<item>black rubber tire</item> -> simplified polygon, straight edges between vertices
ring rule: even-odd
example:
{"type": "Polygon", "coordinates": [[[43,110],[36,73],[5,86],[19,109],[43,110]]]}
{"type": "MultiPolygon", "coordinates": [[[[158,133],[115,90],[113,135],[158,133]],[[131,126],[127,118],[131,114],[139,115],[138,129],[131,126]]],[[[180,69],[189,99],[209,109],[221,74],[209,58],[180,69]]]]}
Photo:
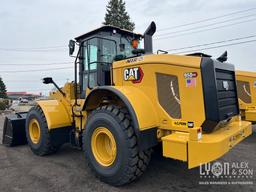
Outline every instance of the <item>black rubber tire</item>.
{"type": "Polygon", "coordinates": [[[52,144],[50,134],[48,128],[46,119],[44,114],[42,110],[39,106],[34,106],[36,107],[32,107],[28,113],[26,120],[26,135],[29,147],[30,147],[33,153],[37,155],[42,156],[54,153],[60,148],[60,144],[59,146],[55,146],[52,144]],[[38,122],[40,126],[40,139],[39,143],[35,144],[31,141],[31,139],[29,135],[29,123],[31,119],[32,119],[35,118],[38,122]]]}
{"type": "Polygon", "coordinates": [[[144,173],[150,161],[151,157],[151,149],[139,152],[137,138],[135,134],[132,121],[129,114],[125,108],[120,108],[116,106],[112,105],[106,105],[98,108],[91,113],[88,118],[83,136],[83,147],[85,154],[86,159],[89,166],[100,180],[111,185],[115,186],[119,186],[130,183],[135,180],[144,173]],[[91,145],[91,138],[94,130],[98,127],[102,127],[102,126],[107,128],[113,135],[115,139],[117,147],[117,155],[115,160],[113,164],[107,167],[100,165],[95,158],[92,152],[91,145]]]}

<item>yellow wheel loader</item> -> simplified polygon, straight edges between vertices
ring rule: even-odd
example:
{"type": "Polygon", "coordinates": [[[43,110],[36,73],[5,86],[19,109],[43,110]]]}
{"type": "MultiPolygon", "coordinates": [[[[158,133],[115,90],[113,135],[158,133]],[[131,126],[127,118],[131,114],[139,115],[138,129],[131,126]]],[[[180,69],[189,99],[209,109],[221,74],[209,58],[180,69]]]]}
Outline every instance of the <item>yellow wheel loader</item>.
{"type": "Polygon", "coordinates": [[[138,178],[146,169],[150,160],[152,148],[158,144],[162,145],[162,156],[187,162],[189,168],[193,168],[221,157],[237,144],[250,135],[252,131],[251,123],[240,119],[234,66],[211,58],[207,55],[199,53],[188,55],[172,55],[159,51],[159,54],[153,54],[152,37],[156,30],[156,26],[153,21],[143,35],[111,26],[104,26],[80,36],[69,42],[70,55],[73,55],[76,45],[79,47],[74,64],[74,82],[66,83],[61,89],[50,77],[42,79],[44,84],[53,84],[58,90],[50,93],[50,100],[37,101],[37,105],[26,114],[17,114],[6,118],[3,141],[5,145],[13,146],[27,141],[33,153],[41,156],[56,152],[66,142],[83,148],[86,160],[94,172],[102,181],[115,186],[123,185],[131,182],[138,178]],[[144,39],[144,49],[140,43],[144,39]]]}
{"type": "Polygon", "coordinates": [[[240,109],[242,118],[247,121],[250,121],[254,123],[256,122],[256,73],[254,72],[240,71],[236,71],[237,86],[239,102],[240,109]]]}

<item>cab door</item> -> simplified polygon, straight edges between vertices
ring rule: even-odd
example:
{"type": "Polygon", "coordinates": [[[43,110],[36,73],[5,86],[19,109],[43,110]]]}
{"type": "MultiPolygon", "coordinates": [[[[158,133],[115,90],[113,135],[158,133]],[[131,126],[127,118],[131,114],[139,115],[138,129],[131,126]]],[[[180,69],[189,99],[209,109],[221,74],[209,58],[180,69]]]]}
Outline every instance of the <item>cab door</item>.
{"type": "Polygon", "coordinates": [[[83,43],[82,56],[82,65],[81,69],[80,74],[83,77],[79,79],[82,83],[82,91],[85,91],[87,88],[92,89],[98,86],[111,85],[111,72],[112,64],[113,60],[117,53],[117,50],[116,43],[114,40],[97,37],[95,37],[88,40],[83,43]]]}
{"type": "Polygon", "coordinates": [[[83,83],[82,81],[83,86],[83,90],[86,90],[86,88],[92,88],[96,86],[97,86],[97,62],[99,59],[99,43],[97,38],[93,38],[83,43],[83,51],[82,56],[83,54],[82,69],[82,77],[83,83]]]}

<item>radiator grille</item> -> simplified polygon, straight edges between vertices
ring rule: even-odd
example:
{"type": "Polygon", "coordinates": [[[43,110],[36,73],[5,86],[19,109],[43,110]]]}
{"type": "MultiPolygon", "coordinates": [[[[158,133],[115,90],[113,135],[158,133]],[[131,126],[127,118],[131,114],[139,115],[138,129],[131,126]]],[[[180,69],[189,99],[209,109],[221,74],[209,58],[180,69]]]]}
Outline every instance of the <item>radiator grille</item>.
{"type": "Polygon", "coordinates": [[[233,71],[224,70],[220,69],[215,69],[216,71],[216,77],[217,95],[219,112],[219,116],[220,120],[223,120],[228,118],[229,117],[239,113],[238,110],[237,106],[238,104],[236,90],[236,84],[235,75],[233,71]]]}
{"type": "Polygon", "coordinates": [[[234,65],[227,63],[222,63],[216,60],[210,58],[202,57],[201,64],[201,70],[203,86],[204,100],[205,114],[206,118],[202,125],[203,130],[206,132],[211,132],[219,128],[221,123],[228,122],[229,119],[239,114],[238,96],[237,93],[235,73],[234,65]]]}

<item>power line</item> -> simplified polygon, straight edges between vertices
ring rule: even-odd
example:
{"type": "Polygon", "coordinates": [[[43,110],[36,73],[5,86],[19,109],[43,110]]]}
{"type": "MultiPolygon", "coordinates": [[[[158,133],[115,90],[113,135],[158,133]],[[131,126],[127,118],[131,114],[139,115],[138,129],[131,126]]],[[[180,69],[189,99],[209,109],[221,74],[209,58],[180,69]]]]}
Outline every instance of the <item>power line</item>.
{"type": "Polygon", "coordinates": [[[175,52],[171,54],[181,54],[185,53],[194,52],[205,50],[214,49],[228,46],[232,46],[236,45],[245,44],[249,43],[256,42],[256,38],[255,40],[241,41],[243,42],[232,43],[218,46],[208,47],[200,49],[188,50],[189,51],[175,52]]]}
{"type": "Polygon", "coordinates": [[[27,51],[34,50],[43,50],[54,49],[67,48],[67,46],[49,46],[45,47],[36,47],[24,48],[26,47],[20,48],[15,47],[17,48],[4,48],[0,47],[0,49],[8,50],[12,51],[13,50],[23,50],[27,51]]]}
{"type": "Polygon", "coordinates": [[[220,26],[212,28],[205,29],[194,31],[187,33],[180,34],[176,35],[167,36],[165,37],[155,38],[155,40],[161,40],[166,39],[173,38],[181,36],[189,35],[193,34],[207,31],[214,30],[227,27],[236,25],[241,24],[248,23],[246,22],[251,22],[256,20],[256,18],[252,19],[246,20],[245,21],[239,22],[234,23],[220,26]]]}
{"type": "Polygon", "coordinates": [[[40,47],[36,47],[24,48],[26,47],[20,48],[14,48],[17,49],[24,49],[28,50],[31,49],[29,50],[42,49],[49,49],[62,48],[66,48],[66,46],[62,45],[58,45],[56,46],[50,46],[40,47]]]}
{"type": "Polygon", "coordinates": [[[8,66],[12,65],[13,66],[44,66],[48,65],[46,66],[53,65],[64,65],[74,63],[72,62],[54,62],[52,63],[46,63],[32,64],[33,63],[29,64],[25,64],[19,63],[21,64],[9,63],[10,64],[6,63],[0,63],[0,65],[4,66],[4,65],[8,66]]]}
{"type": "Polygon", "coordinates": [[[217,44],[230,42],[235,41],[247,39],[251,38],[256,37],[256,35],[252,35],[250,36],[243,37],[237,38],[236,38],[225,40],[213,42],[209,43],[201,44],[190,46],[180,48],[170,49],[165,51],[176,51],[181,50],[194,48],[199,47],[213,45],[217,44]]]}
{"type": "Polygon", "coordinates": [[[214,25],[217,25],[225,23],[236,20],[239,20],[245,18],[251,17],[256,15],[256,14],[250,14],[252,15],[248,15],[234,18],[226,20],[219,22],[217,22],[209,24],[199,26],[190,28],[177,31],[170,32],[157,35],[156,37],[165,36],[167,35],[180,33],[190,31],[196,29],[210,27],[214,25]]]}
{"type": "Polygon", "coordinates": [[[215,20],[220,18],[227,17],[229,16],[238,14],[251,11],[256,9],[256,7],[248,9],[245,10],[242,10],[234,12],[230,12],[232,13],[222,15],[215,17],[208,18],[192,22],[183,24],[182,25],[178,25],[166,28],[159,29],[158,31],[163,31],[171,29],[178,28],[186,26],[194,25],[195,24],[202,23],[208,21],[215,20]]]}
{"type": "Polygon", "coordinates": [[[56,70],[69,69],[73,69],[73,67],[61,67],[63,68],[58,68],[44,69],[29,70],[14,71],[0,71],[0,73],[23,73],[24,71],[24,73],[28,72],[32,72],[45,71],[52,71],[56,70]]]}
{"type": "MultiPolygon", "coordinates": [[[[36,79],[32,80],[5,80],[6,85],[7,84],[9,84],[12,83],[10,84],[15,83],[30,83],[28,84],[33,83],[38,83],[42,82],[42,79],[36,79]]],[[[55,79],[54,77],[54,81],[59,81],[57,82],[64,81],[66,82],[70,79],[55,79]]]]}
{"type": "Polygon", "coordinates": [[[33,50],[27,50],[23,49],[25,50],[19,49],[12,49],[0,48],[0,51],[16,52],[30,52],[28,53],[35,52],[58,52],[65,51],[69,50],[65,48],[66,49],[61,48],[63,49],[56,49],[58,48],[54,49],[41,49],[35,50],[37,49],[33,50]]]}
{"type": "MultiPolygon", "coordinates": [[[[42,81],[43,78],[39,77],[38,78],[32,79],[15,79],[11,78],[13,79],[8,79],[4,78],[4,82],[8,83],[12,82],[16,83],[14,82],[33,82],[37,83],[37,81],[42,81]]],[[[57,78],[53,77],[53,80],[56,81],[72,81],[72,78],[57,78]]]]}

